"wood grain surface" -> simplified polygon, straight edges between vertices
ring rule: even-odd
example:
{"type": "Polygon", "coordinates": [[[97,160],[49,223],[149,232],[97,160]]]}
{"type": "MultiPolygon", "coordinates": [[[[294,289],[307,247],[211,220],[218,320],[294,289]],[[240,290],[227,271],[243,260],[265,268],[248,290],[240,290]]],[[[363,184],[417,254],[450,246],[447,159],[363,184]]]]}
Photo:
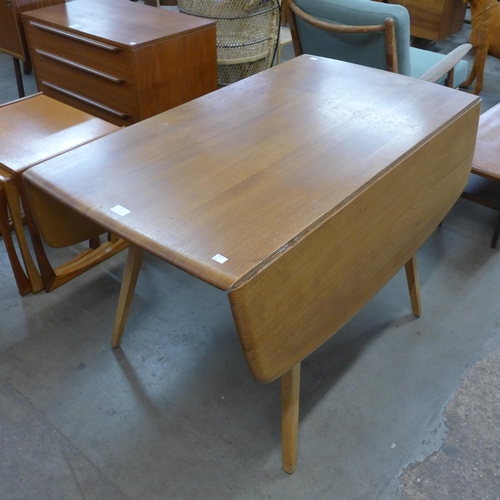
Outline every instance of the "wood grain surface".
{"type": "Polygon", "coordinates": [[[500,104],[490,109],[481,115],[477,139],[476,148],[473,161],[473,172],[477,174],[495,181],[500,181],[500,144],[498,140],[500,129],[500,104]]]}
{"type": "Polygon", "coordinates": [[[0,106],[0,165],[8,171],[14,174],[18,174],[35,164],[117,130],[116,126],[94,117],[41,94],[30,97],[0,106]]]}
{"type": "Polygon", "coordinates": [[[22,60],[29,61],[29,52],[22,23],[21,13],[30,10],[41,8],[58,4],[65,2],[65,0],[11,0],[0,2],[0,51],[22,60]]]}
{"type": "Polygon", "coordinates": [[[122,130],[29,170],[26,178],[81,213],[140,247],[221,289],[230,289],[259,270],[297,240],[418,149],[459,114],[478,102],[474,97],[451,89],[399,75],[329,59],[301,56],[264,72],[122,130]],[[118,205],[130,211],[124,217],[111,210],[118,205]],[[212,259],[217,253],[229,259],[222,264],[212,259]]]}
{"type": "Polygon", "coordinates": [[[159,9],[146,9],[144,5],[126,0],[87,0],[81,1],[77,0],[60,5],[35,10],[23,15],[25,19],[46,24],[79,35],[83,34],[91,38],[109,40],[114,45],[126,48],[148,44],[155,41],[179,36],[180,31],[185,33],[197,31],[213,24],[213,21],[183,14],[159,9]]]}
{"type": "Polygon", "coordinates": [[[292,246],[264,270],[229,294],[231,306],[247,362],[254,377],[261,382],[269,382],[287,372],[292,366],[306,357],[339,329],[404,266],[442,220],[458,198],[467,182],[471,166],[480,107],[477,101],[475,107],[460,115],[443,129],[379,178],[353,197],[315,229],[292,246]]]}

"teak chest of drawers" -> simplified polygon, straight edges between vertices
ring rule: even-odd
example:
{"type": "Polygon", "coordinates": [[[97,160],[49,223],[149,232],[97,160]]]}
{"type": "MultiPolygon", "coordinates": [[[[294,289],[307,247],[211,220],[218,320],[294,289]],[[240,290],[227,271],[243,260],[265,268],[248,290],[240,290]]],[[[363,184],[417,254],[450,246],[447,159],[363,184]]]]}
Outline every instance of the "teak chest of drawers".
{"type": "Polygon", "coordinates": [[[217,89],[216,43],[215,23],[179,13],[164,11],[125,0],[108,0],[104,3],[94,0],[75,1],[30,12],[23,15],[38,86],[45,94],[118,125],[130,125],[217,89]]]}
{"type": "Polygon", "coordinates": [[[22,25],[21,13],[25,11],[49,6],[62,3],[66,0],[9,0],[9,1],[0,2],[0,51],[4,52],[16,58],[25,61],[29,60],[29,54],[22,25]]]}
{"type": "Polygon", "coordinates": [[[442,40],[461,30],[463,26],[467,3],[462,0],[389,0],[389,3],[403,5],[409,12],[411,23],[411,35],[420,38],[431,40],[442,40]]]}
{"type": "Polygon", "coordinates": [[[5,1],[0,1],[0,51],[13,57],[19,97],[24,97],[25,93],[21,72],[19,60],[25,61],[25,71],[30,71],[31,65],[30,57],[22,22],[21,13],[30,10],[58,4],[65,2],[65,0],[9,0],[5,1]]]}

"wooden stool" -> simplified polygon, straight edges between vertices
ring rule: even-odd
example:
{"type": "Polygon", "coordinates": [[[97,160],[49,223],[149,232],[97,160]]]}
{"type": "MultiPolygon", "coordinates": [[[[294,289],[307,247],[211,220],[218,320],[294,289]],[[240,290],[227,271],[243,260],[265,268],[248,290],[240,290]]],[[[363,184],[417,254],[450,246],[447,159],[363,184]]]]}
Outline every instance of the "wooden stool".
{"type": "Polygon", "coordinates": [[[471,177],[461,196],[472,201],[499,211],[499,217],[492,241],[491,247],[495,249],[500,231],[500,103],[481,115],[480,119],[471,177]]]}
{"type": "Polygon", "coordinates": [[[41,94],[33,96],[0,106],[0,228],[19,292],[22,296],[31,291],[35,293],[43,288],[50,291],[126,247],[126,242],[115,238],[101,245],[97,237],[106,231],[94,224],[86,224],[84,218],[66,207],[58,207],[57,217],[50,222],[56,226],[59,220],[72,220],[73,227],[65,227],[65,245],[51,246],[66,246],[90,239],[91,247],[70,262],[53,269],[48,260],[34,218],[46,208],[42,205],[32,212],[26,200],[22,180],[22,173],[29,168],[48,159],[115,131],[118,127],[41,94]],[[23,225],[24,217],[28,225],[39,268],[35,264],[26,239],[23,225]],[[13,229],[21,256],[17,252],[12,236],[13,229]]]}

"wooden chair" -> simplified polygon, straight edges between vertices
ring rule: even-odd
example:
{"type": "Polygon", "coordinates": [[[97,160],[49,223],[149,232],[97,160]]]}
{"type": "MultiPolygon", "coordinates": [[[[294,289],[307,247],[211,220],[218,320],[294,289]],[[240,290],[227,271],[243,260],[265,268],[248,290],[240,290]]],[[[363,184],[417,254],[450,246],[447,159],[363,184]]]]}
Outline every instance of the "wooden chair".
{"type": "MultiPolygon", "coordinates": [[[[467,65],[462,59],[471,48],[471,44],[463,44],[446,56],[409,47],[409,19],[407,11],[400,6],[363,0],[332,0],[320,2],[313,0],[288,0],[287,5],[295,55],[300,55],[304,53],[348,61],[397,73],[401,73],[431,82],[442,82],[449,86],[454,86],[454,68],[459,64],[466,65],[461,78],[466,79],[467,65]],[[420,62],[412,68],[410,63],[410,51],[413,59],[420,62]]],[[[418,317],[421,315],[421,308],[416,254],[405,266],[413,314],[418,317]]]]}
{"type": "Polygon", "coordinates": [[[319,2],[315,0],[288,0],[287,6],[294,47],[295,56],[303,53],[332,58],[399,73],[432,82],[445,84],[450,87],[465,80],[467,76],[468,65],[462,59],[471,48],[471,44],[463,44],[446,56],[437,53],[410,47],[410,25],[408,11],[402,6],[367,0],[326,0],[319,2]]]}

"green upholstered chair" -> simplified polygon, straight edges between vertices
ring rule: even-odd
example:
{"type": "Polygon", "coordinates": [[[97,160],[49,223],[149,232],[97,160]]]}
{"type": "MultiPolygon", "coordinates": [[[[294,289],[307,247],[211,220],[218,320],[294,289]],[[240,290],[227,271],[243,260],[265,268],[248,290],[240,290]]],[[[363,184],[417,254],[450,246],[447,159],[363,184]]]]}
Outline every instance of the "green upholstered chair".
{"type": "Polygon", "coordinates": [[[290,0],[287,5],[289,21],[292,33],[295,55],[299,55],[303,53],[331,58],[396,72],[405,75],[451,86],[456,86],[467,79],[468,65],[462,58],[471,49],[471,44],[464,44],[447,55],[410,47],[410,21],[408,11],[402,6],[367,0],[290,0]]]}

